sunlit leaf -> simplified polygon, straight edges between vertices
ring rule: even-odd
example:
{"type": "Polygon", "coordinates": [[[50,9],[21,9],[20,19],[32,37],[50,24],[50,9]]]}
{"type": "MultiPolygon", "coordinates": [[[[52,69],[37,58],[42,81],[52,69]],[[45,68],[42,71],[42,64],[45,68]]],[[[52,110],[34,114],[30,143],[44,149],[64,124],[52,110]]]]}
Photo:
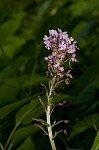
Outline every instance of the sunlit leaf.
{"type": "Polygon", "coordinates": [[[3,119],[10,113],[16,109],[24,104],[28,101],[32,99],[34,97],[32,96],[30,97],[28,97],[21,100],[15,102],[11,104],[5,106],[1,108],[0,109],[0,119],[2,120],[3,119]]]}
{"type": "Polygon", "coordinates": [[[26,118],[28,114],[29,118],[27,118],[31,120],[28,121],[31,123],[32,122],[32,118],[37,116],[34,115],[38,115],[37,114],[42,112],[38,109],[42,107],[40,106],[39,103],[38,99],[33,99],[31,102],[25,105],[17,112],[16,119],[16,124],[20,123],[18,122],[22,123],[25,118],[25,116],[26,118]],[[31,114],[31,112],[32,113],[32,117],[31,114]],[[31,118],[30,117],[31,115],[31,118]]]}
{"type": "Polygon", "coordinates": [[[99,131],[98,131],[96,136],[92,147],[91,150],[99,150],[99,131]]]}

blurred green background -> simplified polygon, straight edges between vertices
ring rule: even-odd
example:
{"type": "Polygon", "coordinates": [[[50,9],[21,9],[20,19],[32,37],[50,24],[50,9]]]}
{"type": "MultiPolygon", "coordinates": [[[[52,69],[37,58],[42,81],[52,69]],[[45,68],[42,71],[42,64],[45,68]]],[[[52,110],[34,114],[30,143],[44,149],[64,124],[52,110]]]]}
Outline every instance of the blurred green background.
{"type": "MultiPolygon", "coordinates": [[[[43,135],[42,131],[33,126],[32,118],[41,118],[45,119],[45,114],[37,98],[37,95],[42,95],[43,100],[46,100],[44,96],[45,94],[43,89],[40,83],[44,83],[47,85],[47,80],[46,76],[47,64],[43,58],[51,52],[46,50],[43,43],[43,38],[45,34],[48,34],[48,29],[56,29],[60,28],[64,31],[68,31],[69,35],[73,37],[78,41],[77,46],[81,49],[77,53],[77,60],[80,62],[74,64],[72,73],[74,77],[69,86],[63,85],[64,88],[57,89],[57,93],[61,96],[56,96],[54,102],[56,103],[65,100],[70,103],[68,106],[60,107],[56,107],[51,120],[69,119],[69,124],[62,124],[55,128],[56,131],[64,129],[67,129],[68,137],[63,134],[59,134],[55,139],[57,150],[99,150],[99,80],[99,0],[36,0],[0,0],[0,134],[1,150],[49,150],[51,149],[48,137],[43,135]]],[[[65,69],[69,69],[67,65],[65,69]]]]}

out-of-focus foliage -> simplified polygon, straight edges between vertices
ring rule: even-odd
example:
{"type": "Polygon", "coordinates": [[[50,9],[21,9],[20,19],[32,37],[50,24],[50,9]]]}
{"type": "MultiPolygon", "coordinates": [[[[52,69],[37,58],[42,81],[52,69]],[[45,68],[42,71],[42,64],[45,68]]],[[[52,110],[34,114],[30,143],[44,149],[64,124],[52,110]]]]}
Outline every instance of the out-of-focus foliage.
{"type": "MultiPolygon", "coordinates": [[[[66,31],[78,41],[78,46],[81,50],[77,52],[77,58],[79,62],[74,65],[73,68],[72,73],[74,77],[69,86],[63,85],[64,89],[62,88],[58,89],[57,92],[60,96],[56,96],[54,102],[57,103],[64,100],[71,102],[68,106],[61,107],[56,107],[53,114],[52,119],[58,121],[62,119],[69,119],[69,123],[65,125],[63,124],[55,128],[56,131],[64,129],[67,129],[68,137],[62,134],[58,135],[55,140],[57,146],[57,150],[99,150],[99,45],[99,0],[59,0],[55,1],[51,0],[16,0],[18,1],[10,0],[0,0],[0,143],[2,150],[33,150],[50,149],[48,137],[43,135],[41,131],[36,127],[33,126],[32,118],[45,118],[44,112],[37,98],[37,95],[41,95],[46,104],[45,92],[40,84],[42,82],[47,85],[47,80],[46,75],[47,65],[43,58],[50,52],[44,48],[43,41],[43,36],[48,33],[48,29],[55,29],[60,28],[64,31],[66,31]]],[[[65,68],[68,69],[68,64],[65,68]]]]}

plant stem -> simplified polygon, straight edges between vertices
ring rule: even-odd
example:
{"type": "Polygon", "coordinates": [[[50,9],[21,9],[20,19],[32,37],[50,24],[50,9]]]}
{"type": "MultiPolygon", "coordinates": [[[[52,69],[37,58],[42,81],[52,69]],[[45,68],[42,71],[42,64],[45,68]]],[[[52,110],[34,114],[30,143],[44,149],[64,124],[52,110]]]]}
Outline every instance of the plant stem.
{"type": "Polygon", "coordinates": [[[56,148],[53,136],[52,132],[52,128],[50,118],[50,106],[48,106],[47,109],[46,118],[47,116],[47,123],[50,125],[46,128],[48,128],[48,133],[49,139],[51,144],[52,150],[56,150],[56,148]]]}
{"type": "MultiPolygon", "coordinates": [[[[26,115],[28,115],[33,110],[33,107],[32,108],[25,112],[25,114],[20,119],[13,129],[8,138],[7,142],[6,141],[5,150],[6,150],[15,131],[16,131],[17,127],[19,126],[22,120],[26,117],[26,115]]],[[[12,147],[10,147],[10,150],[12,147]]],[[[11,145],[11,146],[13,146],[11,145]]]]}
{"type": "Polygon", "coordinates": [[[2,144],[0,143],[1,150],[5,150],[2,144]]]}
{"type": "Polygon", "coordinates": [[[11,133],[10,136],[9,136],[5,146],[5,150],[6,150],[10,141],[12,136],[19,125],[19,122],[14,128],[11,133]]]}
{"type": "Polygon", "coordinates": [[[48,99],[47,109],[46,113],[47,123],[50,125],[46,128],[48,129],[48,133],[49,139],[51,144],[52,150],[56,150],[56,148],[53,135],[52,131],[51,120],[51,100],[52,100],[51,96],[54,89],[55,76],[52,81],[51,86],[49,90],[48,99]]]}

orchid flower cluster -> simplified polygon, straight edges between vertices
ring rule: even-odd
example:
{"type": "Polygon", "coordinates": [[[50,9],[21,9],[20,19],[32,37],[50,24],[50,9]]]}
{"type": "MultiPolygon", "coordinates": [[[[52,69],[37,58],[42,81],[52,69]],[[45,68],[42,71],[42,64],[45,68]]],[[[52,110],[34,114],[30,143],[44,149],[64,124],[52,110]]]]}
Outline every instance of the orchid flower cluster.
{"type": "Polygon", "coordinates": [[[44,58],[47,61],[48,65],[47,76],[49,80],[48,81],[49,87],[47,88],[43,83],[42,85],[46,91],[47,105],[46,107],[40,96],[38,96],[38,98],[46,113],[46,121],[42,119],[33,119],[33,120],[41,123],[47,127],[47,131],[41,126],[37,124],[35,125],[38,127],[43,130],[44,134],[47,135],[48,135],[52,149],[52,150],[56,150],[56,147],[54,139],[58,133],[62,132],[65,134],[67,134],[66,130],[61,130],[54,133],[54,136],[53,133],[52,128],[60,123],[65,122],[63,123],[68,123],[68,120],[63,120],[56,122],[56,119],[52,124],[51,121],[51,115],[55,106],[61,106],[65,105],[65,102],[59,103],[54,105],[54,108],[53,105],[53,97],[56,93],[55,92],[56,87],[59,87],[60,84],[64,79],[65,78],[65,82],[68,86],[71,78],[73,78],[70,72],[72,68],[71,67],[70,63],[73,62],[77,62],[76,55],[76,50],[79,49],[76,45],[77,41],[75,41],[71,36],[70,39],[67,32],[62,32],[61,28],[60,30],[59,28],[58,31],[51,29],[53,30],[49,30],[49,36],[45,35],[43,39],[44,41],[45,46],[49,51],[51,48],[52,52],[51,55],[48,56],[44,58]],[[66,72],[64,71],[64,67],[63,65],[67,62],[69,62],[70,69],[66,72]]]}
{"type": "Polygon", "coordinates": [[[53,30],[49,30],[49,36],[45,35],[43,39],[44,39],[44,43],[46,48],[49,50],[51,49],[52,50],[52,54],[44,58],[48,63],[48,72],[47,72],[49,77],[52,78],[55,73],[57,77],[56,77],[59,81],[59,79],[64,77],[66,74],[67,79],[65,80],[66,84],[69,84],[70,80],[68,79],[72,78],[72,74],[71,76],[70,71],[69,69],[67,73],[64,73],[64,69],[63,64],[68,61],[69,61],[69,65],[71,69],[70,61],[71,62],[77,62],[76,56],[75,51],[76,53],[76,49],[80,49],[76,46],[77,41],[74,40],[74,38],[70,37],[70,39],[67,32],[62,32],[61,28],[60,30],[59,28],[58,31],[51,29],[53,30]],[[68,57],[69,55],[69,58],[66,59],[66,57],[68,57]]]}

